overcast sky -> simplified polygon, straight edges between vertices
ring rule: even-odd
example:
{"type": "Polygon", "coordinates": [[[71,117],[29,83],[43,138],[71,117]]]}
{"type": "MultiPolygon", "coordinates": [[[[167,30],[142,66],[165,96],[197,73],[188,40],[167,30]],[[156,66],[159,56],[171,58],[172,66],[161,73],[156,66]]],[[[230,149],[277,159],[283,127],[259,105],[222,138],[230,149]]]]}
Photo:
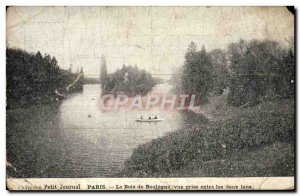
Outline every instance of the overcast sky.
{"type": "Polygon", "coordinates": [[[229,43],[237,41],[242,38],[246,40],[255,39],[266,39],[276,40],[285,44],[287,39],[294,35],[294,16],[284,7],[10,7],[7,11],[7,41],[10,47],[18,47],[30,52],[35,52],[39,51],[43,54],[47,53],[57,58],[60,67],[66,69],[72,64],[75,71],[81,65],[86,75],[98,76],[100,71],[100,55],[106,55],[108,72],[112,72],[121,67],[123,63],[127,65],[134,65],[147,70],[154,74],[170,74],[177,67],[182,66],[184,59],[184,55],[190,42],[194,41],[200,49],[203,44],[209,51],[215,48],[225,48],[229,43]]]}

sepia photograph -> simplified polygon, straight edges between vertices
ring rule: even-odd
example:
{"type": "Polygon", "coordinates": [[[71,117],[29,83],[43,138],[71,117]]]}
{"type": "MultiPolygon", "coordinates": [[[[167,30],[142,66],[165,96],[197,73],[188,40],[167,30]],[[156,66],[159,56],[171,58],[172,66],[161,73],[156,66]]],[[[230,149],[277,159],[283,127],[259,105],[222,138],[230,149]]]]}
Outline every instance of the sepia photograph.
{"type": "Polygon", "coordinates": [[[6,188],[11,191],[74,191],[78,190],[97,191],[193,191],[222,190],[226,191],[241,190],[295,190],[295,183],[296,79],[295,56],[295,8],[282,6],[222,7],[208,6],[34,6],[6,6],[6,188]]]}

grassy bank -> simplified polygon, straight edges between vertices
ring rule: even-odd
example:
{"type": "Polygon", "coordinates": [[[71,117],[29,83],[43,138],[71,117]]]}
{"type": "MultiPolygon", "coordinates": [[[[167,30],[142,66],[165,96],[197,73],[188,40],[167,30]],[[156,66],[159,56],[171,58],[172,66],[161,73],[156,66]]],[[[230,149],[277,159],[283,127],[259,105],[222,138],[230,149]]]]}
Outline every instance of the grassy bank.
{"type": "MultiPolygon", "coordinates": [[[[7,167],[7,176],[16,177],[26,177],[31,176],[40,177],[44,176],[48,173],[53,172],[59,173],[61,171],[51,168],[54,162],[59,165],[59,156],[62,152],[57,152],[57,145],[62,145],[54,141],[62,137],[58,135],[62,132],[59,127],[59,119],[60,121],[59,108],[60,105],[57,101],[52,104],[36,105],[28,106],[24,108],[11,109],[6,111],[6,161],[14,167],[7,167]]],[[[61,147],[62,151],[65,147],[61,147]]]]}
{"type": "Polygon", "coordinates": [[[125,164],[125,169],[118,175],[130,177],[156,177],[187,176],[285,176],[293,175],[294,171],[294,125],[293,100],[283,100],[281,101],[263,103],[251,108],[242,108],[224,107],[211,115],[215,119],[206,122],[203,118],[203,115],[196,115],[188,118],[202,123],[194,123],[160,138],[151,141],[136,148],[131,157],[125,164]],[[226,117],[226,120],[219,117],[221,116],[226,117]]]}

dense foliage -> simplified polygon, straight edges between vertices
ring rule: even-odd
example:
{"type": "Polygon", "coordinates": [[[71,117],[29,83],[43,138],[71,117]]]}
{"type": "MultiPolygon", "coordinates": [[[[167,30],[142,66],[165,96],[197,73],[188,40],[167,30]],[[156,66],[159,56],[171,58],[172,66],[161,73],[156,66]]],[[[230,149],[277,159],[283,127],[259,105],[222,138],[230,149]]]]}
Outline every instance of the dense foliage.
{"type": "Polygon", "coordinates": [[[156,83],[153,77],[149,73],[144,70],[140,70],[135,66],[126,66],[124,64],[122,68],[117,70],[113,73],[106,76],[101,73],[102,78],[100,79],[103,87],[104,92],[108,92],[112,93],[123,92],[126,94],[130,95],[139,94],[144,94],[150,91],[152,88],[156,83]]]}
{"type": "MultiPolygon", "coordinates": [[[[243,159],[249,153],[255,152],[258,153],[262,148],[273,146],[274,143],[289,143],[293,145],[295,135],[294,118],[294,114],[289,111],[284,111],[279,112],[275,109],[278,104],[266,104],[250,108],[239,109],[237,116],[225,122],[206,122],[201,115],[191,117],[200,122],[171,133],[163,137],[155,139],[135,149],[130,159],[126,162],[124,171],[120,173],[121,176],[134,177],[165,177],[176,174],[181,168],[185,172],[189,172],[191,164],[197,171],[201,171],[204,165],[212,165],[209,167],[217,170],[221,161],[226,160],[230,161],[234,157],[237,159],[243,159]],[[246,154],[239,154],[242,152],[246,154]]],[[[290,154],[286,154],[285,160],[281,160],[278,164],[289,163],[284,166],[275,167],[270,166],[262,172],[268,175],[292,175],[293,152],[291,149],[290,154]],[[289,168],[285,172],[282,173],[283,168],[289,168]]],[[[213,177],[222,176],[229,176],[240,175],[251,176],[259,170],[251,170],[247,171],[241,170],[230,171],[232,165],[228,165],[219,173],[209,171],[205,174],[198,175],[207,175],[212,172],[213,177]]],[[[278,147],[274,146],[273,151],[279,151],[278,147]]],[[[254,161],[253,165],[257,164],[258,160],[254,161]]],[[[241,164],[246,167],[246,161],[241,164]]],[[[195,176],[191,171],[190,175],[195,176]]],[[[235,160],[235,165],[239,162],[235,160]]],[[[262,159],[258,157],[255,159],[262,159]]]]}
{"type": "MultiPolygon", "coordinates": [[[[76,79],[78,74],[76,74],[60,69],[57,62],[56,58],[51,56],[47,54],[43,56],[38,51],[36,54],[32,54],[20,49],[11,48],[7,48],[6,53],[6,68],[7,86],[6,90],[7,100],[7,108],[10,108],[32,104],[47,103],[47,102],[55,100],[55,90],[63,90],[76,79]]],[[[76,84],[69,89],[71,91],[82,90],[82,82],[80,79],[76,84]]]]}
{"type": "Polygon", "coordinates": [[[210,52],[209,53],[211,61],[212,66],[213,78],[213,93],[217,95],[222,94],[224,89],[228,88],[229,78],[228,62],[227,53],[223,50],[219,49],[215,49],[210,52]]]}
{"type": "Polygon", "coordinates": [[[262,41],[256,40],[247,41],[241,40],[239,42],[229,44],[227,48],[223,50],[219,49],[215,49],[207,53],[204,47],[199,51],[197,51],[195,43],[191,42],[185,55],[185,61],[183,67],[177,70],[171,80],[176,90],[181,92],[197,94],[203,101],[207,100],[210,96],[222,94],[224,89],[229,89],[228,103],[234,106],[241,106],[245,105],[252,106],[264,100],[287,98],[294,96],[295,68],[293,45],[288,49],[281,46],[278,42],[265,40],[262,41]]]}
{"type": "MultiPolygon", "coordinates": [[[[289,176],[294,175],[294,154],[293,149],[295,135],[294,114],[295,66],[293,46],[286,48],[274,41],[262,40],[264,41],[254,40],[248,41],[240,40],[239,42],[230,44],[225,50],[217,49],[207,52],[203,46],[201,51],[197,51],[195,43],[191,43],[185,56],[185,64],[177,70],[171,80],[176,91],[197,94],[203,100],[218,96],[224,98],[224,103],[221,108],[217,107],[206,117],[192,112],[184,113],[182,118],[186,126],[169,134],[151,141],[138,147],[127,161],[124,170],[118,175],[129,177],[150,177],[195,176],[289,176]],[[227,93],[222,94],[225,88],[227,93]]],[[[209,102],[210,106],[214,107],[214,102],[209,102]]],[[[205,109],[201,110],[205,113],[205,109]]]]}
{"type": "Polygon", "coordinates": [[[195,94],[202,98],[201,99],[205,101],[208,97],[210,91],[211,93],[213,86],[213,69],[210,57],[203,46],[202,50],[197,52],[196,47],[196,46],[194,42],[192,42],[189,47],[187,52],[185,56],[185,61],[181,80],[183,88],[180,90],[184,92],[184,93],[195,94]]]}
{"type": "Polygon", "coordinates": [[[294,86],[293,81],[295,80],[294,75],[295,72],[294,55],[291,49],[287,51],[276,42],[272,41],[262,41],[254,40],[247,42],[242,40],[237,43],[230,44],[228,48],[229,63],[231,74],[229,90],[228,102],[234,106],[238,106],[246,104],[253,105],[257,104],[257,103],[267,99],[271,99],[291,97],[294,95],[294,86]]]}

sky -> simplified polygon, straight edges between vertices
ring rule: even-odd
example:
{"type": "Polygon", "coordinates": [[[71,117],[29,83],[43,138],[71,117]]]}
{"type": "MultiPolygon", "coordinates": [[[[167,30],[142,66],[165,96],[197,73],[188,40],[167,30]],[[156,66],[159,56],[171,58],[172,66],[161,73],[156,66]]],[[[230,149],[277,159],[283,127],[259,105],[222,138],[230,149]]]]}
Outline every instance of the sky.
{"type": "Polygon", "coordinates": [[[274,40],[286,45],[289,38],[294,35],[294,16],[284,7],[8,7],[6,17],[6,32],[7,44],[11,47],[17,47],[33,53],[39,51],[43,54],[49,54],[56,57],[61,68],[68,70],[71,64],[73,72],[82,67],[86,76],[98,77],[100,72],[101,54],[106,57],[108,73],[112,73],[123,65],[135,65],[159,77],[168,76],[173,73],[175,68],[182,66],[187,48],[191,41],[195,42],[199,49],[204,45],[208,51],[218,48],[225,49],[229,43],[238,41],[242,39],[248,40],[255,39],[261,40],[265,39],[274,40]]]}

